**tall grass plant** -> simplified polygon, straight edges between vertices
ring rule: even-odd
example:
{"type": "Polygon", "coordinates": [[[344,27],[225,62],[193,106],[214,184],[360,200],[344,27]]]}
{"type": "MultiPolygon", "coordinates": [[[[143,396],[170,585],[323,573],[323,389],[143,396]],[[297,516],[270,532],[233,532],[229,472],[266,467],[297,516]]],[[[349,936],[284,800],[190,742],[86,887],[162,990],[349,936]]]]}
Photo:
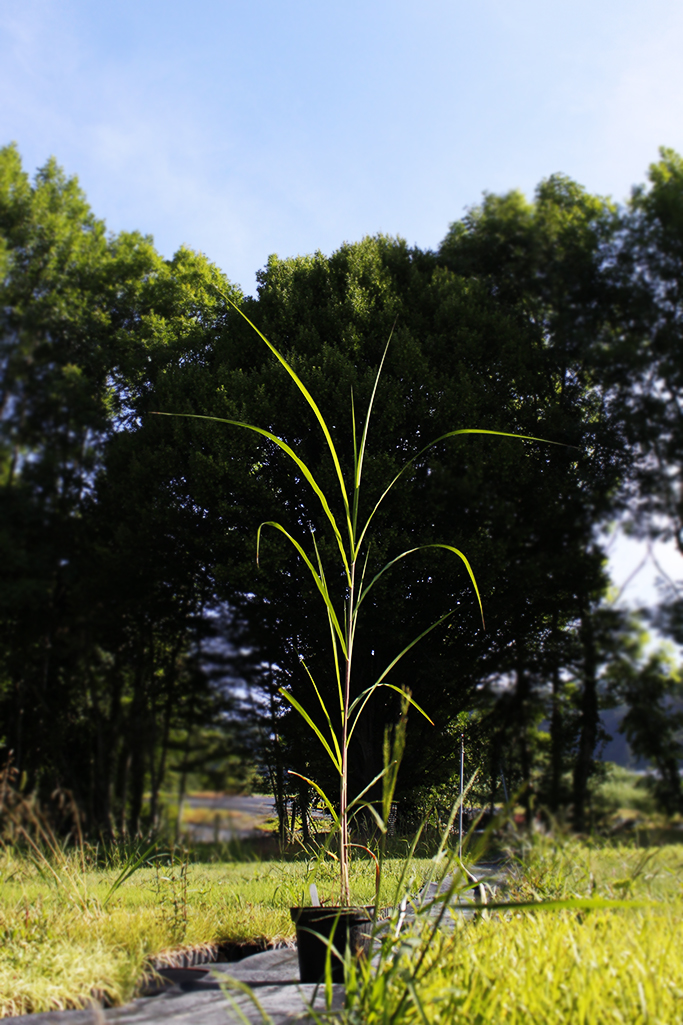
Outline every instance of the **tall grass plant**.
{"type": "Polygon", "coordinates": [[[262,531],[266,526],[282,534],[295,550],[306,567],[323,602],[330,635],[332,660],[337,692],[334,700],[326,699],[307,666],[302,665],[310,681],[315,702],[312,711],[306,708],[284,687],[280,693],[302,717],[326,753],[339,780],[339,799],[325,792],[317,781],[303,776],[299,777],[319,794],[330,814],[339,839],[340,902],[344,906],[350,903],[349,875],[350,823],[362,808],[374,817],[381,833],[386,834],[388,814],[382,815],[366,795],[384,778],[383,810],[391,806],[391,790],[396,781],[396,758],[392,758],[358,795],[349,795],[349,747],[358,722],[374,693],[380,688],[389,688],[401,694],[401,700],[431,720],[410,694],[387,681],[392,668],[420,641],[452,615],[454,610],[447,610],[401,650],[378,675],[376,680],[354,697],[352,683],[354,644],[362,606],[379,580],[401,560],[425,549],[438,549],[454,555],[464,567],[471,581],[483,620],[483,608],[473,569],[464,553],[451,544],[440,542],[417,546],[399,553],[366,578],[372,544],[375,517],[387,495],[416,462],[436,445],[449,439],[469,435],[493,435],[537,442],[542,439],[493,430],[462,428],[448,431],[420,448],[384,486],[378,499],[367,508],[361,505],[361,490],[369,428],[382,371],[391,339],[387,343],[377,372],[362,426],[358,426],[353,394],[350,401],[352,467],[346,475],[326,417],[292,365],[230,298],[223,298],[243,318],[285,370],[300,393],[323,436],[338,487],[336,497],[324,491],[310,467],[288,443],[269,430],[250,423],[209,415],[164,413],[221,423],[247,430],[275,445],[293,463],[293,473],[304,478],[318,501],[328,528],[334,537],[338,557],[333,569],[325,569],[313,531],[308,551],[279,521],[266,521],[258,526],[256,539],[257,563],[262,531]]]}

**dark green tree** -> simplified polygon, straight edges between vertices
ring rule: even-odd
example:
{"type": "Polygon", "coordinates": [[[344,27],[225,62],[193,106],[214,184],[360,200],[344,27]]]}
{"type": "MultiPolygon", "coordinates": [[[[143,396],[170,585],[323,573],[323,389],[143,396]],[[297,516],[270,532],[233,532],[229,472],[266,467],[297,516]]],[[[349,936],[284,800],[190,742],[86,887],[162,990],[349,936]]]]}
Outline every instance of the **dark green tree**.
{"type": "MultiPolygon", "coordinates": [[[[581,829],[599,729],[599,701],[592,619],[607,585],[603,553],[594,540],[598,524],[616,513],[627,462],[618,422],[608,408],[596,369],[596,352],[614,335],[615,303],[620,293],[607,269],[619,221],[615,207],[559,174],[539,184],[533,203],[516,192],[503,196],[486,196],[482,205],[451,227],[439,254],[455,272],[481,284],[493,300],[507,309],[529,341],[519,353],[519,368],[508,383],[529,401],[533,395],[554,429],[578,447],[570,473],[554,477],[555,496],[531,488],[522,524],[509,519],[508,542],[514,547],[520,534],[534,554],[512,616],[518,621],[510,666],[514,679],[513,690],[505,694],[499,710],[506,726],[516,732],[523,779],[531,780],[527,735],[540,699],[551,722],[551,770],[549,796],[550,806],[557,809],[567,736],[565,708],[573,719],[572,709],[563,699],[560,675],[568,645],[562,635],[573,633],[582,653],[580,683],[573,696],[579,712],[572,799],[576,826],[581,829]]],[[[521,569],[524,551],[518,548],[517,565],[521,569]]]]}
{"type": "MultiPolygon", "coordinates": [[[[477,609],[465,579],[426,555],[416,568],[400,566],[379,592],[358,642],[364,683],[426,625],[449,608],[458,611],[451,624],[399,666],[396,676],[440,722],[436,732],[412,719],[401,785],[407,790],[445,777],[458,762],[447,726],[465,707],[483,700],[482,683],[512,674],[511,711],[501,719],[501,730],[517,730],[522,761],[530,706],[549,666],[549,625],[559,604],[561,626],[576,618],[581,603],[602,587],[602,554],[592,546],[593,515],[605,508],[616,479],[614,442],[603,423],[599,398],[581,375],[568,344],[554,346],[525,304],[531,272],[506,294],[471,262],[468,276],[451,268],[451,257],[412,250],[401,241],[379,237],[343,247],[334,255],[271,261],[261,275],[258,300],[248,302],[248,314],[290,360],[336,428],[335,441],[349,466],[349,398],[352,388],[357,408],[363,408],[386,340],[396,325],[377,402],[377,422],[367,470],[367,503],[377,500],[372,490],[432,438],[456,427],[471,426],[545,436],[576,448],[482,438],[444,443],[416,462],[382,512],[379,548],[370,554],[368,568],[413,544],[447,540],[468,552],[484,594],[488,632],[477,631],[477,609]]],[[[315,599],[293,558],[273,540],[266,543],[257,584],[253,579],[253,538],[259,522],[280,516],[285,503],[292,533],[303,538],[316,520],[305,480],[291,486],[287,468],[273,447],[243,438],[238,430],[188,421],[164,426],[180,449],[191,444],[201,456],[204,484],[214,475],[215,500],[207,490],[200,501],[217,509],[228,494],[225,521],[248,553],[242,597],[234,596],[283,684],[297,694],[309,685],[299,658],[317,668],[328,641],[317,625],[315,599]]],[[[327,487],[322,443],[290,384],[259,341],[231,316],[204,367],[181,368],[157,383],[162,410],[202,413],[263,424],[299,448],[327,487]]],[[[357,788],[379,772],[383,729],[397,714],[391,699],[378,698],[353,753],[357,788]]],[[[297,750],[295,719],[284,715],[280,733],[291,731],[290,751],[297,750]]],[[[203,480],[186,477],[189,488],[199,495],[203,480]]],[[[330,539],[315,536],[323,557],[330,539]]],[[[235,564],[227,575],[234,582],[241,572],[235,564]]]]}
{"type": "Polygon", "coordinates": [[[4,272],[0,286],[0,550],[0,695],[5,753],[10,752],[26,786],[47,797],[58,787],[73,791],[89,827],[109,831],[118,826],[140,827],[144,791],[151,793],[148,821],[158,819],[158,795],[168,762],[169,745],[191,703],[197,722],[220,724],[226,710],[201,669],[200,642],[210,625],[201,615],[214,602],[212,580],[195,510],[177,505],[165,469],[166,453],[140,449],[135,431],[136,404],[143,403],[150,376],[202,349],[195,337],[206,340],[216,282],[228,290],[230,285],[205,259],[181,250],[172,261],[161,260],[150,240],[134,233],[111,237],[90,210],[76,180],[67,178],[52,160],[30,182],[14,146],[0,151],[0,249],[4,272]]]}
{"type": "Polygon", "coordinates": [[[603,384],[616,413],[623,421],[625,434],[631,445],[635,465],[632,520],[656,535],[673,538],[683,553],[683,508],[680,481],[683,458],[683,415],[681,411],[683,383],[683,159],[671,149],[662,149],[660,162],[650,166],[648,186],[635,187],[629,208],[625,211],[612,269],[615,290],[619,297],[619,330],[604,349],[604,365],[600,367],[603,384]]]}
{"type": "MultiPolygon", "coordinates": [[[[532,778],[553,810],[572,798],[576,826],[582,829],[599,734],[600,683],[604,670],[602,601],[607,581],[596,528],[623,508],[629,458],[636,454],[642,510],[658,530],[680,527],[679,396],[681,160],[667,150],[626,214],[559,175],[541,183],[532,203],[515,193],[486,199],[451,228],[436,254],[379,235],[325,256],[270,261],[259,277],[259,297],[245,300],[206,258],[182,249],[168,262],[139,234],[108,236],[78,188],[52,161],[30,182],[13,147],[0,151],[0,554],[0,690],[5,742],[33,787],[70,787],[97,828],[139,828],[143,818],[158,819],[160,789],[171,763],[191,771],[217,735],[227,737],[239,700],[229,695],[231,674],[264,684],[254,719],[270,747],[263,760],[284,810],[286,766],[322,777],[295,717],[279,701],[278,688],[308,694],[304,659],[324,685],[327,644],[311,586],[287,547],[266,536],[259,570],[254,563],[255,530],[263,520],[281,519],[303,541],[319,523],[306,480],[293,481],[276,446],[228,426],[152,416],[152,412],[199,413],[262,424],[300,449],[328,492],[335,492],[322,439],[287,375],[222,296],[236,300],[290,361],[326,412],[347,474],[352,461],[350,398],[363,410],[386,342],[393,330],[366,469],[365,501],[371,509],[383,483],[432,438],[463,426],[545,437],[559,445],[481,437],[445,441],[415,460],[379,513],[367,573],[407,547],[446,540],[467,552],[482,590],[488,629],[482,632],[467,575],[430,552],[397,566],[378,585],[358,640],[357,686],[362,689],[420,630],[449,609],[456,614],[398,665],[394,682],[405,686],[437,721],[436,729],[412,716],[399,794],[439,785],[458,770],[452,727],[464,710],[475,709],[484,762],[497,779],[501,752],[532,813],[532,778]],[[202,665],[222,611],[239,643],[219,687],[202,665]],[[549,742],[538,735],[540,720],[550,721],[549,742]]],[[[395,698],[377,694],[354,740],[352,783],[358,790],[380,771],[384,731],[399,715],[395,698]]],[[[315,538],[324,561],[334,541],[318,531],[315,538]]]]}

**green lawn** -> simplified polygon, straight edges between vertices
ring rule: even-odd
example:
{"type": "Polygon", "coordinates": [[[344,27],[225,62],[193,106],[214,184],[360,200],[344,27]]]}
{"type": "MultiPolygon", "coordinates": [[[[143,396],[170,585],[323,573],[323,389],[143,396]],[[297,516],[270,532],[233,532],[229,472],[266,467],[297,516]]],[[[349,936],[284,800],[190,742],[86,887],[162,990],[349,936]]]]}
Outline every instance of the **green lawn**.
{"type": "MultiPolygon", "coordinates": [[[[648,849],[538,840],[512,858],[507,896],[520,901],[562,898],[633,900],[640,903],[626,908],[486,911],[475,921],[456,921],[453,929],[433,931],[433,921],[419,920],[413,929],[387,938],[379,968],[362,970],[349,983],[345,1019],[350,1023],[544,1023],[675,1022],[683,1019],[683,847],[675,845],[648,849]]],[[[323,899],[336,899],[336,867],[331,861],[321,867],[312,860],[211,863],[177,864],[139,870],[102,906],[118,870],[83,870],[76,855],[56,867],[58,879],[8,850],[0,859],[1,889],[0,1007],[4,1016],[83,1004],[99,993],[115,1004],[131,999],[150,959],[172,949],[217,941],[291,940],[290,905],[308,901],[308,884],[315,878],[323,899]]],[[[353,862],[354,898],[360,903],[372,902],[375,875],[370,861],[353,862]]],[[[391,901],[405,863],[396,857],[386,861],[382,900],[391,901]]],[[[424,857],[411,864],[412,878],[401,887],[414,891],[435,866],[424,857]]]]}

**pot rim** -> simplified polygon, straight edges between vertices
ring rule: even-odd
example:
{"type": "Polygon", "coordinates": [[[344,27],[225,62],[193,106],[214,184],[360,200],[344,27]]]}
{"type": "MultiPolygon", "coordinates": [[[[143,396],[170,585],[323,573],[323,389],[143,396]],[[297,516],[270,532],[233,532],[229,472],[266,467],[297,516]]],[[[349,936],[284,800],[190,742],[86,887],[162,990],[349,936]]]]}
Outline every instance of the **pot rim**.
{"type": "Polygon", "coordinates": [[[324,905],[320,906],[305,905],[301,906],[290,906],[290,915],[295,926],[299,920],[310,916],[321,918],[336,917],[340,919],[350,916],[354,916],[365,922],[374,922],[389,917],[392,909],[388,907],[378,907],[374,905],[324,905]]]}

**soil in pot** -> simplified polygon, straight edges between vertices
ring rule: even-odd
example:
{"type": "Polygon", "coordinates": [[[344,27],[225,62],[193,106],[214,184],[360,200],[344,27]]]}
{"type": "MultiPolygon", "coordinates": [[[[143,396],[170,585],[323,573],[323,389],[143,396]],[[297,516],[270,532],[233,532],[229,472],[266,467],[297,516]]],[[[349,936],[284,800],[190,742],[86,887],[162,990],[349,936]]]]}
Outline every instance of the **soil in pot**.
{"type": "Polygon", "coordinates": [[[297,948],[301,983],[324,983],[328,951],[331,941],[332,949],[330,959],[332,982],[344,982],[344,959],[348,948],[353,957],[364,957],[369,949],[374,918],[374,907],[307,907],[290,908],[291,916],[296,926],[297,948]]]}

